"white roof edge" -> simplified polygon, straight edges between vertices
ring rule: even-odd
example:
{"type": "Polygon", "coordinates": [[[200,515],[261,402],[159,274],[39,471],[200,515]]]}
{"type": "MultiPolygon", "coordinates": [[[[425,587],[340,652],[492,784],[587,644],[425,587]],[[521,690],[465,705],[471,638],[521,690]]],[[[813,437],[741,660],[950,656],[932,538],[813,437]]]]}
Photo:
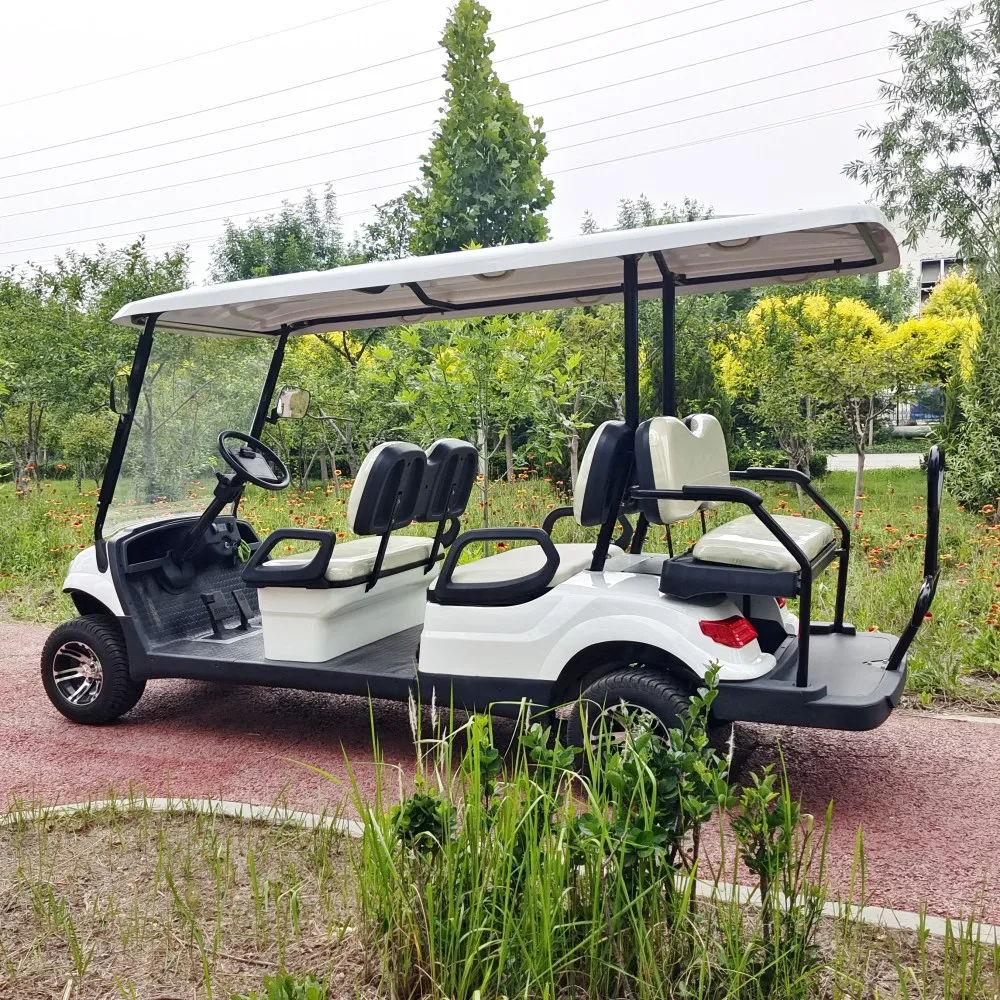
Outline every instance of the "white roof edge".
{"type": "MultiPolygon", "coordinates": [[[[673,261],[702,261],[718,243],[759,240],[855,226],[859,237],[849,259],[871,258],[866,266],[838,269],[831,259],[829,271],[816,275],[887,270],[899,265],[899,250],[886,218],[870,204],[764,215],[735,216],[556,239],[540,243],[510,245],[422,257],[413,257],[196,287],[127,303],[112,320],[127,325],[151,314],[159,314],[158,326],[204,333],[260,334],[277,331],[283,324],[281,303],[295,303],[298,326],[309,323],[302,316],[329,317],[345,311],[331,308],[343,304],[357,318],[358,301],[375,313],[382,307],[375,289],[404,287],[408,304],[419,305],[407,286],[413,283],[444,282],[470,295],[474,289],[484,301],[499,294],[500,286],[489,287],[492,276],[513,278],[503,285],[503,296],[516,296],[529,286],[538,303],[524,306],[524,311],[553,307],[543,304],[547,278],[559,275],[565,288],[567,267],[588,265],[600,280],[602,263],[607,274],[615,258],[660,252],[673,258],[670,269],[680,272],[673,261]],[[267,329],[268,317],[274,315],[274,324],[267,329]]],[[[740,275],[739,252],[731,252],[715,271],[721,281],[714,286],[684,288],[681,284],[677,291],[722,290],[765,282],[752,280],[725,281],[725,274],[740,275]]],[[[780,242],[773,241],[773,259],[756,255],[755,267],[795,265],[794,254],[783,265],[780,242]]],[[[411,307],[406,314],[369,323],[360,320],[353,326],[392,325],[421,320],[411,307]]],[[[448,314],[429,309],[427,318],[447,318],[448,314]]],[[[455,315],[462,315],[460,294],[456,300],[455,315]]]]}

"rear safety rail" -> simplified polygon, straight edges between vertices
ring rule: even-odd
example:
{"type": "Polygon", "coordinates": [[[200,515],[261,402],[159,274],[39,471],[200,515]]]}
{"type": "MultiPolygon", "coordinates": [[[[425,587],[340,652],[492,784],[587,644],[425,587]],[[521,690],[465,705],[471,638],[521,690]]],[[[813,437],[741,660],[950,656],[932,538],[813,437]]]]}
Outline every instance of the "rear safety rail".
{"type": "Polygon", "coordinates": [[[890,654],[886,670],[898,671],[920,627],[925,620],[935,596],[939,577],[939,546],[940,514],[943,491],[944,473],[946,466],[944,452],[940,445],[933,445],[928,453],[927,464],[927,527],[925,540],[924,569],[923,577],[911,618],[890,654]]]}
{"type": "Polygon", "coordinates": [[[813,501],[834,524],[840,532],[841,544],[837,553],[839,564],[834,616],[831,631],[849,631],[844,625],[850,549],[850,528],[840,513],[815,489],[809,476],[797,469],[751,467],[745,470],[730,471],[730,478],[736,479],[778,483],[790,483],[795,485],[813,501]]]}

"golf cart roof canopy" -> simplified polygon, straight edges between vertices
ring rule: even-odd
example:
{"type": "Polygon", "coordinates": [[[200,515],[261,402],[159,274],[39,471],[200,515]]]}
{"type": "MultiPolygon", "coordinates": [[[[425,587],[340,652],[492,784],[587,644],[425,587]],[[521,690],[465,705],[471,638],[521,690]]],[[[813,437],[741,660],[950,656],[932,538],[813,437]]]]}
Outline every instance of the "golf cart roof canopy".
{"type": "Polygon", "coordinates": [[[677,294],[722,291],[775,282],[796,283],[814,278],[888,270],[899,266],[899,248],[882,213],[865,205],[768,215],[737,216],[436,255],[378,262],[190,288],[129,303],[114,316],[115,322],[139,324],[156,315],[156,327],[195,333],[245,336],[375,327],[443,319],[619,302],[623,300],[623,260],[637,257],[639,297],[656,297],[671,281],[677,294]]]}

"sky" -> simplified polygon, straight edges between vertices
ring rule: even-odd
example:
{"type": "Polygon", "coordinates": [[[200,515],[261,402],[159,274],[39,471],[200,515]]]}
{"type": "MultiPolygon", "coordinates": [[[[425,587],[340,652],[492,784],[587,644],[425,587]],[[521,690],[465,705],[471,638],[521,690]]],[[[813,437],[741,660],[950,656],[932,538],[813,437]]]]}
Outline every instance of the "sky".
{"type": "MultiPolygon", "coordinates": [[[[212,245],[227,218],[239,224],[332,182],[347,236],[371,218],[372,206],[403,192],[419,175],[418,158],[426,150],[441,107],[444,52],[438,43],[452,0],[225,0],[174,0],[168,5],[121,0],[38,0],[31,4],[8,0],[4,12],[5,57],[0,63],[0,268],[50,262],[69,247],[82,251],[126,245],[142,233],[157,251],[178,243],[190,244],[195,281],[207,280],[212,245]]],[[[868,152],[857,127],[883,119],[878,80],[894,78],[889,34],[906,30],[906,11],[938,17],[957,5],[948,0],[492,0],[495,68],[530,114],[542,116],[550,153],[543,167],[555,184],[555,200],[547,213],[553,238],[575,234],[587,209],[601,225],[613,225],[619,199],[644,194],[657,204],[692,197],[727,214],[814,208],[870,200],[866,189],[842,175],[843,164],[868,152]]]]}

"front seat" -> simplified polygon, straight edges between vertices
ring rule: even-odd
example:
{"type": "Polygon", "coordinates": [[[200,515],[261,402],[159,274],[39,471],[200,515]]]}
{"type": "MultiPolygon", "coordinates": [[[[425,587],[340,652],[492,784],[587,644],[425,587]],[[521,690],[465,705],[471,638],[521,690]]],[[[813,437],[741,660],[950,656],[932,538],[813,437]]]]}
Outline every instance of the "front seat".
{"type": "MultiPolygon", "coordinates": [[[[634,433],[624,421],[606,421],[595,430],[587,446],[578,474],[572,509],[564,510],[582,527],[600,527],[616,520],[631,467],[634,433]]],[[[527,580],[544,569],[548,557],[542,546],[536,544],[517,547],[477,560],[456,565],[442,585],[440,576],[428,598],[439,603],[488,604],[490,585],[527,580]]],[[[558,543],[553,546],[559,563],[544,589],[550,589],[581,572],[604,562],[598,547],[589,543],[558,543]]],[[[606,554],[609,560],[623,556],[623,549],[609,543],[606,554]]],[[[523,599],[528,601],[539,594],[525,589],[523,599]]],[[[546,526],[550,532],[556,519],[549,519],[546,526]]],[[[463,545],[461,537],[455,545],[463,545]]]]}
{"type": "MultiPolygon", "coordinates": [[[[362,537],[338,544],[334,532],[300,528],[280,529],[268,536],[251,558],[243,572],[244,582],[257,587],[266,658],[312,662],[328,661],[344,653],[419,624],[423,617],[428,574],[435,568],[442,541],[442,525],[434,538],[394,534],[420,514],[418,508],[427,492],[435,494],[441,470],[460,477],[468,473],[449,462],[437,463],[433,483],[427,477],[428,458],[420,447],[404,442],[385,442],[368,453],[354,481],[347,509],[348,527],[362,537]],[[269,554],[285,539],[319,542],[319,549],[273,560],[269,554]]],[[[452,504],[463,488],[461,482],[457,488],[442,487],[452,504]]]]}

